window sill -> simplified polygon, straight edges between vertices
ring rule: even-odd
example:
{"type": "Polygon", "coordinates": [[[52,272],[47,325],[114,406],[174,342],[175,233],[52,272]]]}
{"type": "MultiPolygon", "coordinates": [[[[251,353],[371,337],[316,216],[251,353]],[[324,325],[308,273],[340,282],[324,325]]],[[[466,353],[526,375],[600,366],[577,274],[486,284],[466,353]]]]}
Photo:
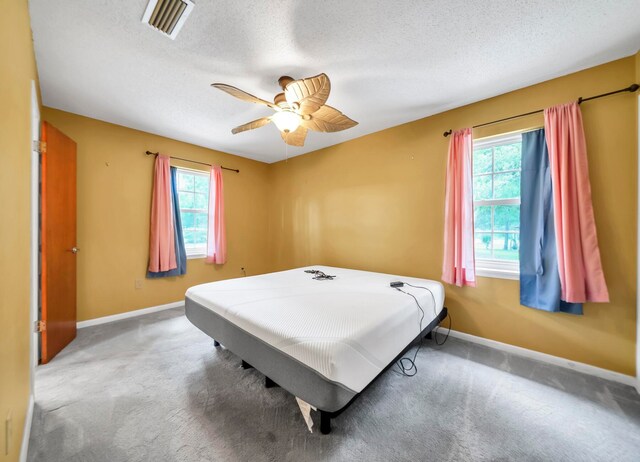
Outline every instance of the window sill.
{"type": "Polygon", "coordinates": [[[187,260],[196,259],[202,259],[206,258],[206,255],[204,254],[194,254],[190,255],[187,255],[187,260]]]}
{"type": "Polygon", "coordinates": [[[501,269],[491,268],[476,268],[476,275],[482,277],[498,278],[503,279],[515,280],[519,280],[519,271],[501,269]]]}

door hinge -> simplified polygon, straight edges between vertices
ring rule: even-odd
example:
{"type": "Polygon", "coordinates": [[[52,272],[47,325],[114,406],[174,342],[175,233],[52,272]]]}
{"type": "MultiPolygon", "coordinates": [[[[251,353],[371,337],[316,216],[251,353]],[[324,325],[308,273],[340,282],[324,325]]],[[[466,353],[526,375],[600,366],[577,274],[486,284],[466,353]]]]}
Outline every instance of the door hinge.
{"type": "Polygon", "coordinates": [[[36,321],[35,326],[35,332],[40,333],[46,331],[46,322],[42,320],[38,321],[36,321]]]}
{"type": "Polygon", "coordinates": [[[46,152],[46,143],[45,141],[33,140],[32,143],[32,150],[41,154],[45,152],[46,152]]]}

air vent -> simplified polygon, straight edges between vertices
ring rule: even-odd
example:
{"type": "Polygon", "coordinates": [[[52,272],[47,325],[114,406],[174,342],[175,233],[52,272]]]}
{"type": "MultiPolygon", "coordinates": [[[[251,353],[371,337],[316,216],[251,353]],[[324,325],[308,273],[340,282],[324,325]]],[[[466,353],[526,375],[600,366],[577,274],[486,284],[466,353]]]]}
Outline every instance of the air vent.
{"type": "Polygon", "coordinates": [[[176,37],[193,8],[195,4],[190,0],[150,0],[143,16],[142,21],[172,39],[176,37]]]}

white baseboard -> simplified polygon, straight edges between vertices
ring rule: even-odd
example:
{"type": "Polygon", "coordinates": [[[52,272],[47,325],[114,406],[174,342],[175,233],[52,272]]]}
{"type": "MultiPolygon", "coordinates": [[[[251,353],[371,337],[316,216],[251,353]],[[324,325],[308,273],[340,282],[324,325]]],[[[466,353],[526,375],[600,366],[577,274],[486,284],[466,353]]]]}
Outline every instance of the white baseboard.
{"type": "Polygon", "coordinates": [[[19,459],[20,462],[26,462],[30,437],[30,433],[32,424],[34,409],[34,405],[35,403],[33,394],[29,394],[29,399],[27,411],[25,418],[25,421],[19,459]]]}
{"type": "MultiPolygon", "coordinates": [[[[627,385],[634,387],[636,386],[636,378],[632,376],[582,363],[520,347],[453,330],[450,330],[450,336],[454,337],[517,355],[522,356],[569,369],[627,385]]],[[[442,335],[446,333],[446,328],[438,327],[438,331],[442,335]]]]}
{"type": "Polygon", "coordinates": [[[121,320],[140,316],[165,310],[184,306],[184,300],[170,303],[127,312],[114,315],[97,318],[78,322],[77,325],[77,329],[113,322],[121,320]]]}

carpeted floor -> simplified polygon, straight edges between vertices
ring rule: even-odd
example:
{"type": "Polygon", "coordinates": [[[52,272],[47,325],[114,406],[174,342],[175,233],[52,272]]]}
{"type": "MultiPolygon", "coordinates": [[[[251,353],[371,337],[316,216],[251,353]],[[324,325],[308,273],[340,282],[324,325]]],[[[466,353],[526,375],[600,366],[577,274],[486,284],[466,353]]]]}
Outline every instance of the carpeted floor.
{"type": "Polygon", "coordinates": [[[417,360],[419,373],[411,379],[388,371],[333,423],[332,435],[309,434],[294,398],[280,388],[264,389],[264,378],[258,371],[241,369],[239,359],[223,348],[214,349],[211,339],[190,324],[180,308],[78,331],[78,338],[48,365],[37,368],[36,405],[28,458],[32,461],[103,462],[136,461],[467,461],[640,461],[640,397],[633,388],[453,339],[440,348],[426,340],[417,360]]]}

